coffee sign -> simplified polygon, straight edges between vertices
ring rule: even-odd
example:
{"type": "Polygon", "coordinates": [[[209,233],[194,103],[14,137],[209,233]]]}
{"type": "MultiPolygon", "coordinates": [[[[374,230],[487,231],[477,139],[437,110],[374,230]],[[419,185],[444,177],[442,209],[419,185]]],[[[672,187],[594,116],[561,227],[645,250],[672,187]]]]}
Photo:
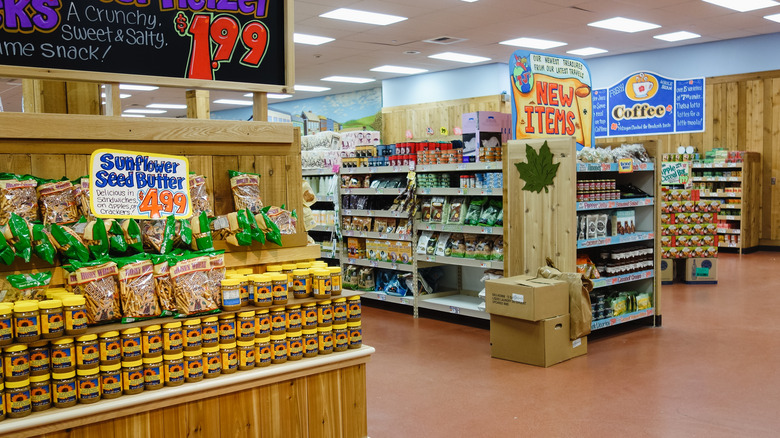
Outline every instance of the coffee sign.
{"type": "Polygon", "coordinates": [[[687,132],[702,132],[704,128],[704,78],[684,79],[672,79],[650,72],[636,72],[609,88],[593,90],[593,105],[594,131],[596,137],[625,136],[656,134],[667,134],[687,132]]]}

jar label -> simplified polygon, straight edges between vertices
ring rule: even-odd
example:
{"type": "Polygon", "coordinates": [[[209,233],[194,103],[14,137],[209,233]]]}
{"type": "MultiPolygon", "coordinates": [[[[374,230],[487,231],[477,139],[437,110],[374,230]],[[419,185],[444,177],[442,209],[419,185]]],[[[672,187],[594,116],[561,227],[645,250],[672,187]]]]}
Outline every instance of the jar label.
{"type": "Polygon", "coordinates": [[[244,338],[254,338],[255,334],[255,324],[254,318],[249,319],[240,321],[239,330],[239,337],[244,338]]]}
{"type": "Polygon", "coordinates": [[[188,378],[197,378],[203,376],[203,357],[198,357],[196,358],[186,359],[186,370],[188,378]]]}
{"type": "Polygon", "coordinates": [[[22,355],[16,356],[6,355],[4,359],[4,368],[7,375],[14,377],[28,375],[30,366],[28,353],[22,355]]]}
{"type": "Polygon", "coordinates": [[[48,371],[50,364],[49,350],[46,348],[38,350],[35,350],[30,353],[30,371],[48,371]]]}
{"type": "Polygon", "coordinates": [[[172,332],[164,332],[163,336],[164,350],[181,350],[183,346],[183,336],[181,331],[174,331],[172,332]]]}
{"type": "Polygon", "coordinates": [[[165,378],[166,382],[178,382],[183,381],[184,377],[184,370],[183,363],[175,363],[171,364],[167,364],[165,367],[165,378]]]}
{"type": "Polygon", "coordinates": [[[222,363],[222,367],[226,369],[236,368],[238,364],[238,360],[237,353],[234,351],[230,352],[226,351],[221,353],[222,363]]]}
{"type": "Polygon", "coordinates": [[[341,279],[340,275],[333,275],[331,278],[331,288],[332,294],[339,294],[337,293],[341,291],[341,279]]]}
{"type": "Polygon", "coordinates": [[[316,337],[312,336],[310,337],[306,337],[304,343],[304,351],[305,355],[310,355],[315,354],[319,351],[318,341],[316,337]]]}
{"type": "Polygon", "coordinates": [[[4,318],[0,320],[0,340],[10,340],[13,336],[13,327],[11,318],[4,318]]]}
{"type": "Polygon", "coordinates": [[[162,380],[162,371],[161,369],[162,365],[144,365],[144,381],[145,385],[150,386],[154,386],[160,384],[162,380]]]}
{"type": "Polygon", "coordinates": [[[50,387],[49,383],[41,386],[37,386],[31,389],[31,398],[32,406],[37,407],[41,407],[46,406],[51,404],[51,396],[52,396],[50,387]]]}
{"type": "Polygon", "coordinates": [[[99,398],[100,394],[99,377],[86,379],[80,378],[78,385],[78,396],[80,400],[86,400],[90,399],[99,398]]]}
{"type": "Polygon", "coordinates": [[[239,351],[239,365],[242,367],[250,367],[254,366],[255,362],[255,354],[254,349],[249,349],[243,350],[243,349],[239,351]]]}
{"type": "Polygon", "coordinates": [[[51,352],[51,361],[53,369],[64,369],[73,367],[74,365],[73,361],[74,347],[62,348],[54,347],[51,352]]]}
{"type": "Polygon", "coordinates": [[[36,336],[40,334],[39,327],[39,320],[37,316],[33,316],[27,317],[16,318],[15,321],[16,337],[21,339],[23,338],[36,336]]]}
{"type": "Polygon", "coordinates": [[[6,397],[6,404],[8,408],[8,412],[14,414],[23,413],[31,410],[31,394],[28,386],[26,390],[12,393],[6,390],[5,399],[6,397]]]}
{"type": "Polygon", "coordinates": [[[233,289],[222,289],[222,296],[223,306],[237,306],[241,304],[241,292],[239,288],[233,289]]]}
{"type": "Polygon", "coordinates": [[[214,325],[204,325],[202,329],[202,343],[205,344],[215,343],[218,341],[219,335],[216,324],[214,325]]]}
{"type": "Polygon", "coordinates": [[[254,299],[256,303],[268,303],[272,302],[273,294],[270,285],[265,285],[256,287],[255,297],[254,299]]]}
{"type": "Polygon", "coordinates": [[[245,301],[248,300],[250,293],[249,291],[250,289],[248,285],[244,285],[240,287],[240,295],[241,301],[245,301]]]}
{"type": "Polygon", "coordinates": [[[116,340],[106,341],[100,343],[100,357],[101,361],[112,361],[120,359],[122,353],[120,340],[116,340]]]}
{"type": "Polygon", "coordinates": [[[141,340],[140,336],[136,337],[130,337],[122,339],[122,356],[124,359],[131,358],[140,357],[142,353],[141,348],[141,340]]]}
{"type": "Polygon", "coordinates": [[[326,333],[328,334],[320,334],[319,337],[320,351],[325,351],[333,348],[333,337],[331,333],[326,333]]]}
{"type": "Polygon", "coordinates": [[[43,333],[56,333],[62,331],[64,328],[64,319],[62,313],[52,313],[43,315],[41,319],[43,333]]]}
{"type": "Polygon", "coordinates": [[[307,288],[308,276],[293,276],[293,290],[295,294],[306,294],[307,288]]]}
{"type": "Polygon", "coordinates": [[[219,328],[219,336],[220,342],[233,341],[236,337],[236,329],[234,320],[224,320],[220,321],[219,328]]]}
{"type": "Polygon", "coordinates": [[[106,374],[101,377],[102,393],[110,395],[122,392],[121,377],[121,373],[116,373],[106,374]]]}
{"type": "Polygon", "coordinates": [[[345,330],[344,332],[335,333],[334,335],[335,341],[335,345],[334,343],[335,348],[338,348],[347,347],[349,342],[348,335],[345,330]]]}
{"type": "Polygon", "coordinates": [[[86,344],[84,345],[77,345],[76,350],[77,364],[85,365],[89,365],[98,364],[100,360],[100,354],[99,350],[95,344],[86,344]]]}
{"type": "Polygon", "coordinates": [[[255,348],[256,364],[265,364],[270,363],[271,358],[272,354],[271,347],[270,345],[257,346],[257,344],[255,348]]]}
{"type": "Polygon", "coordinates": [[[362,329],[360,328],[353,328],[349,330],[349,343],[353,345],[356,345],[362,343],[362,329]]]}
{"type": "Polygon", "coordinates": [[[286,359],[287,355],[287,345],[285,341],[281,341],[279,342],[274,342],[273,347],[273,360],[279,360],[286,359]]]}
{"type": "Polygon", "coordinates": [[[144,385],[144,372],[140,370],[136,370],[128,371],[124,370],[122,374],[123,375],[122,382],[124,391],[134,391],[139,389],[143,389],[144,385]]]}
{"type": "Polygon", "coordinates": [[[197,347],[201,346],[202,342],[202,331],[200,327],[193,328],[188,328],[186,331],[186,345],[188,348],[197,347]]]}
{"type": "Polygon", "coordinates": [[[332,323],[333,319],[333,312],[331,306],[319,306],[318,309],[318,324],[327,324],[332,323]]]}
{"type": "Polygon", "coordinates": [[[279,314],[273,315],[271,321],[271,330],[275,332],[282,331],[286,331],[286,315],[282,312],[279,314]]]}
{"type": "Polygon", "coordinates": [[[334,322],[343,322],[347,320],[347,308],[346,303],[343,303],[334,305],[334,311],[333,316],[334,322]]]}
{"type": "Polygon", "coordinates": [[[61,383],[54,383],[54,402],[57,404],[65,404],[70,403],[76,401],[76,390],[75,383],[71,382],[65,382],[61,383]]]}
{"type": "Polygon", "coordinates": [[[301,328],[302,324],[301,316],[301,311],[292,311],[288,313],[287,318],[287,329],[294,331],[301,328]]]}
{"type": "Polygon", "coordinates": [[[288,340],[288,357],[293,358],[302,357],[303,351],[303,345],[302,340],[298,339],[294,340],[288,340]]]}
{"type": "Polygon", "coordinates": [[[316,308],[311,308],[304,311],[305,324],[308,326],[313,326],[317,324],[318,317],[317,316],[317,312],[316,308]]]}
{"type": "Polygon", "coordinates": [[[76,310],[69,310],[64,312],[65,316],[65,325],[66,329],[72,330],[76,330],[83,329],[87,328],[87,318],[85,310],[78,309],[76,310]]]}
{"type": "Polygon", "coordinates": [[[162,338],[159,334],[145,334],[142,338],[142,343],[143,351],[148,354],[154,354],[162,352],[163,349],[162,338]]]}
{"type": "Polygon", "coordinates": [[[271,327],[271,320],[269,315],[265,314],[257,319],[257,325],[256,334],[260,335],[269,334],[271,327]]]}
{"type": "Polygon", "coordinates": [[[361,317],[361,305],[358,301],[358,303],[350,303],[348,309],[348,315],[349,319],[356,319],[361,317]]]}
{"type": "Polygon", "coordinates": [[[274,301],[279,301],[288,299],[288,293],[287,289],[286,284],[274,284],[272,291],[272,296],[274,301]]]}
{"type": "Polygon", "coordinates": [[[221,357],[217,355],[206,357],[204,359],[206,366],[206,373],[210,375],[213,374],[217,374],[221,373],[221,357]]]}

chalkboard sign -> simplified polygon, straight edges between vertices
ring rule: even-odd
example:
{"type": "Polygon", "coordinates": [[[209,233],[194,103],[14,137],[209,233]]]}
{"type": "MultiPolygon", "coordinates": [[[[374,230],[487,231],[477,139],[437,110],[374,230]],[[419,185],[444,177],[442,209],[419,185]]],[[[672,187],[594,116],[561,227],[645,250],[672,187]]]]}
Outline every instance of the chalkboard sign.
{"type": "Polygon", "coordinates": [[[79,77],[73,71],[89,72],[79,78],[104,82],[137,81],[173,86],[276,91],[292,85],[292,75],[286,62],[292,49],[292,18],[286,0],[6,0],[0,2],[0,74],[28,77],[74,79],[79,77]],[[155,77],[143,79],[127,75],[155,77]]]}

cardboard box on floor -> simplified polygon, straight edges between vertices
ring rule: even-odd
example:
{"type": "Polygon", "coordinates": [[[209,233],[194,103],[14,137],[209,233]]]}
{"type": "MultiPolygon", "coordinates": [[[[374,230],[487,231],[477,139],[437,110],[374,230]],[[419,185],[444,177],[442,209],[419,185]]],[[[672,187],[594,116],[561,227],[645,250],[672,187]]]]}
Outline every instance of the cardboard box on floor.
{"type": "Polygon", "coordinates": [[[490,324],[491,356],[497,358],[544,367],[548,367],[567,360],[587,353],[587,336],[573,341],[569,337],[569,313],[559,316],[538,321],[530,321],[492,314],[490,324]]]}
{"type": "Polygon", "coordinates": [[[675,259],[661,259],[661,281],[665,283],[670,283],[674,281],[675,277],[675,259]]]}
{"type": "Polygon", "coordinates": [[[498,315],[532,321],[537,321],[569,313],[569,299],[568,284],[562,281],[535,277],[528,275],[521,275],[512,277],[486,281],[486,311],[492,315],[498,315]]]}
{"type": "Polygon", "coordinates": [[[686,260],[685,282],[688,283],[713,284],[717,284],[717,258],[691,258],[686,260]]]}

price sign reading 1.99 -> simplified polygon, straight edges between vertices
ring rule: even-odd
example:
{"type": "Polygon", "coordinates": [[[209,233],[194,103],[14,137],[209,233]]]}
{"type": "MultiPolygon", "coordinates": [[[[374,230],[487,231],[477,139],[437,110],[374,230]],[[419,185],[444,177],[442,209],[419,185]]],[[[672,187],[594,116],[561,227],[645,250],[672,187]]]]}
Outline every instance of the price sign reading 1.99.
{"type": "Polygon", "coordinates": [[[90,204],[93,214],[100,218],[158,219],[172,215],[179,219],[191,216],[192,209],[189,196],[188,173],[189,175],[188,160],[184,157],[136,152],[102,149],[92,153],[90,164],[90,204]]]}
{"type": "Polygon", "coordinates": [[[184,12],[179,12],[175,20],[176,31],[182,36],[190,36],[191,40],[190,57],[188,61],[187,78],[212,80],[221,63],[231,63],[236,56],[240,64],[251,67],[257,67],[262,61],[268,48],[269,32],[265,24],[259,21],[251,21],[241,24],[233,16],[202,13],[194,14],[190,20],[184,12]]]}

